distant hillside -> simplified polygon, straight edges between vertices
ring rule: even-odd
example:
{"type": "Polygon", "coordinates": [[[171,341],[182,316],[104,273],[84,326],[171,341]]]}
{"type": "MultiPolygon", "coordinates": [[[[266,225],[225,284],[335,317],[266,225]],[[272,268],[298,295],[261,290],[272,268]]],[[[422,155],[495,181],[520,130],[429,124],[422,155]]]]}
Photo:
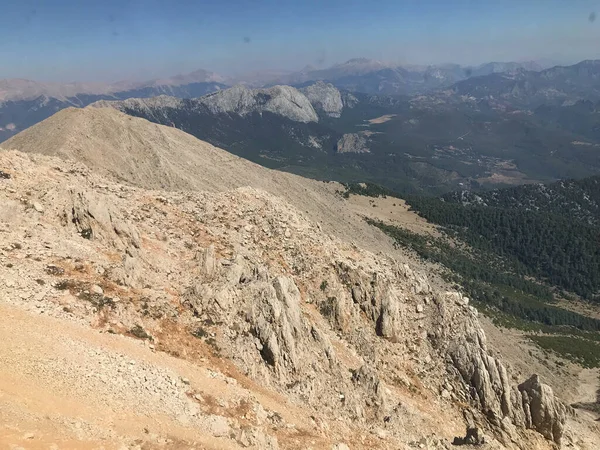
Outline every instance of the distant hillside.
{"type": "Polygon", "coordinates": [[[412,197],[406,201],[421,215],[429,221],[444,227],[453,235],[479,251],[490,252],[509,263],[508,269],[521,277],[531,276],[540,279],[546,284],[568,292],[575,293],[588,300],[600,301],[600,176],[577,181],[567,181],[546,185],[533,185],[502,189],[482,193],[462,192],[448,194],[440,198],[412,197]]]}
{"type": "Polygon", "coordinates": [[[536,107],[545,104],[560,104],[566,100],[575,101],[582,99],[596,100],[600,99],[600,60],[587,60],[571,66],[558,66],[539,71],[520,70],[513,72],[502,72],[471,78],[457,82],[451,89],[457,94],[482,99],[508,102],[514,105],[536,107]]]}
{"type": "Polygon", "coordinates": [[[575,219],[590,225],[600,225],[600,177],[596,176],[578,180],[566,180],[548,184],[533,184],[482,192],[464,191],[453,192],[442,196],[443,201],[450,203],[458,203],[464,206],[481,206],[530,211],[559,215],[571,220],[575,219]]]}

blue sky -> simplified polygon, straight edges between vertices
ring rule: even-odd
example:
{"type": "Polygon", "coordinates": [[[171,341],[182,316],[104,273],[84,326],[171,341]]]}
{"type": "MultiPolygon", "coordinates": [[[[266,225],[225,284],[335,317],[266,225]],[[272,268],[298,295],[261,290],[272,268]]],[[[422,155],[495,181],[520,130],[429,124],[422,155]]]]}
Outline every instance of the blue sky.
{"type": "Polygon", "coordinates": [[[0,78],[18,77],[47,81],[145,79],[176,74],[202,68],[226,74],[273,68],[298,69],[307,64],[326,66],[355,57],[367,57],[402,63],[424,64],[450,62],[473,64],[489,61],[524,60],[546,58],[565,63],[600,57],[600,20],[589,21],[590,12],[600,11],[600,0],[379,0],[367,1],[345,0],[231,0],[205,1],[177,0],[3,0],[0,4],[0,78]]]}

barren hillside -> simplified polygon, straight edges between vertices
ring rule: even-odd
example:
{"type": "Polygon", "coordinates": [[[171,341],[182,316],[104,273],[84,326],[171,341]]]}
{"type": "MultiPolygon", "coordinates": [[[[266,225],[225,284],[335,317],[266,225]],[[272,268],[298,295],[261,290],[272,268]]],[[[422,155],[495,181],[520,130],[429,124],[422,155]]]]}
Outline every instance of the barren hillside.
{"type": "Polygon", "coordinates": [[[39,153],[82,162],[95,171],[128,184],[150,189],[181,190],[195,190],[218,192],[245,186],[259,188],[284,199],[322,225],[325,231],[346,239],[360,241],[374,249],[393,251],[387,237],[355,216],[335,193],[341,186],[336,183],[324,183],[277,171],[268,169],[228,153],[175,128],[154,124],[143,119],[130,117],[112,108],[90,108],[70,108],[63,110],[46,120],[22,132],[2,144],[2,148],[22,151],[28,153],[39,153]]]}
{"type": "Polygon", "coordinates": [[[598,447],[598,425],[567,407],[539,377],[518,377],[488,347],[475,310],[462,294],[446,289],[417,262],[394,251],[335,195],[335,187],[259,168],[175,130],[101,109],[63,112],[6,143],[29,153],[2,151],[0,159],[0,340],[0,444],[28,448],[149,448],[364,449],[452,448],[452,442],[468,445],[485,442],[487,449],[551,449],[554,445],[591,450],[598,447]]]}

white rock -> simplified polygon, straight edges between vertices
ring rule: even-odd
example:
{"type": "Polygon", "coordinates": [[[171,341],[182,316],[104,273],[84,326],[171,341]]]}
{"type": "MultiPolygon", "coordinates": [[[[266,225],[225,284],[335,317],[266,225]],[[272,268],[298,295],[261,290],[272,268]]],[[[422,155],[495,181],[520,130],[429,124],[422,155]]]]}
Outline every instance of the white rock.
{"type": "Polygon", "coordinates": [[[105,292],[103,290],[100,286],[96,285],[92,285],[91,289],[90,287],[92,293],[94,294],[101,295],[105,292]]]}

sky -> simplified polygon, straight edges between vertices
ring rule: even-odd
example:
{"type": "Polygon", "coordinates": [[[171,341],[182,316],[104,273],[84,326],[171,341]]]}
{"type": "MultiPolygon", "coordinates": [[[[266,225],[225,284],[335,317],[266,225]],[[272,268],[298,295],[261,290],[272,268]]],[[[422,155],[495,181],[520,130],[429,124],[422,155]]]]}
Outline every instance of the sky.
{"type": "Polygon", "coordinates": [[[270,69],[297,70],[308,64],[318,67],[325,67],[356,57],[364,57],[402,64],[435,64],[451,62],[470,65],[493,61],[549,60],[564,64],[586,59],[600,59],[600,17],[595,21],[596,11],[600,14],[600,0],[330,0],[170,0],[1,0],[0,5],[0,78],[23,78],[44,81],[96,81],[145,80],[188,72],[201,68],[227,75],[270,69]]]}

